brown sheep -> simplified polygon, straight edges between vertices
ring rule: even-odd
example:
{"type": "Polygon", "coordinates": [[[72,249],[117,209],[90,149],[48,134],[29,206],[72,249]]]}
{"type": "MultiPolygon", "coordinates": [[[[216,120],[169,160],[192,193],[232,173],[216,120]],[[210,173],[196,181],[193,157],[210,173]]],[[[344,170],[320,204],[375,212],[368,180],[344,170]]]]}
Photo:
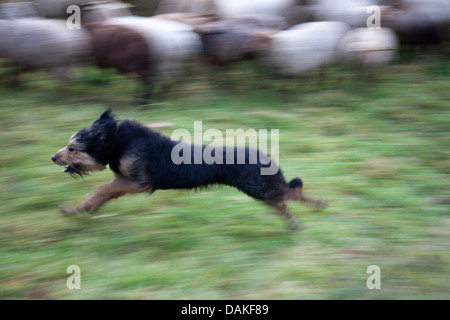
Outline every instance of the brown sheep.
{"type": "Polygon", "coordinates": [[[95,25],[91,25],[89,29],[92,37],[93,49],[93,55],[99,68],[113,68],[119,72],[125,74],[132,73],[138,75],[142,80],[144,84],[144,98],[146,102],[150,98],[152,82],[151,77],[154,71],[152,60],[152,56],[147,43],[143,36],[139,33],[126,27],[118,25],[108,25],[99,24],[95,25]]]}

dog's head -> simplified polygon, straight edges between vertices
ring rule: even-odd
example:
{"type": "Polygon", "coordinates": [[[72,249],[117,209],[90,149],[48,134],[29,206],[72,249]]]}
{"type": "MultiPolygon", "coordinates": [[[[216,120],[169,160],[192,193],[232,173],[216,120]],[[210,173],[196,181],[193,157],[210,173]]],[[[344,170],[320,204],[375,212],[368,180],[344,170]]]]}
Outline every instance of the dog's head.
{"type": "Polygon", "coordinates": [[[75,177],[77,175],[81,176],[89,171],[105,169],[106,164],[108,164],[114,141],[116,137],[117,122],[111,115],[111,110],[109,109],[102,114],[93,124],[86,127],[74,134],[69,140],[68,144],[57,152],[51,159],[57,164],[65,167],[65,171],[75,177]]]}

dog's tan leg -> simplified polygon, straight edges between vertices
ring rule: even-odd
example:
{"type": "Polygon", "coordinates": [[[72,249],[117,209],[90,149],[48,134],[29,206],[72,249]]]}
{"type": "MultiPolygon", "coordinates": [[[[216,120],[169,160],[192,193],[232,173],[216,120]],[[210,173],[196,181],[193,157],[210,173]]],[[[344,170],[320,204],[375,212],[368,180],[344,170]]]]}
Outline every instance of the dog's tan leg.
{"type": "Polygon", "coordinates": [[[308,204],[314,207],[318,210],[322,210],[328,207],[328,202],[324,200],[316,199],[312,199],[305,196],[303,191],[304,190],[300,189],[300,196],[299,200],[308,204]]]}
{"type": "Polygon", "coordinates": [[[126,178],[120,177],[115,177],[117,178],[107,184],[101,186],[96,189],[94,193],[86,198],[84,202],[77,206],[64,206],[60,208],[61,213],[66,214],[75,214],[82,211],[88,211],[92,213],[96,212],[104,203],[112,199],[117,198],[124,195],[128,193],[138,193],[146,191],[150,188],[148,187],[144,187],[126,178]]]}
{"type": "Polygon", "coordinates": [[[287,189],[284,199],[287,200],[295,200],[304,202],[310,205],[315,207],[316,209],[321,210],[327,207],[328,205],[327,201],[315,199],[312,199],[308,197],[306,197],[301,187],[296,187],[298,188],[287,189]]]}
{"type": "Polygon", "coordinates": [[[299,229],[299,224],[297,220],[293,217],[288,208],[286,202],[282,201],[281,202],[265,201],[265,203],[271,207],[276,209],[278,214],[279,214],[288,220],[289,223],[289,227],[294,230],[299,229]]]}

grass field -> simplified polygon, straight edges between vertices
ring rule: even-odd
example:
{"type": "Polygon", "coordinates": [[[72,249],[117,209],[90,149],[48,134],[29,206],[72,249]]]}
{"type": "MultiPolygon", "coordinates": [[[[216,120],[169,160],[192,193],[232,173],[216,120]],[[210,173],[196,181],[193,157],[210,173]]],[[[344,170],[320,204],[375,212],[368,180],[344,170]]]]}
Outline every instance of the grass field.
{"type": "Polygon", "coordinates": [[[352,71],[331,69],[302,80],[276,79],[272,77],[254,76],[253,65],[242,64],[227,72],[229,87],[218,86],[199,75],[184,80],[170,94],[157,96],[152,107],[136,107],[131,104],[137,82],[111,73],[103,73],[88,67],[77,69],[71,82],[61,83],[42,73],[27,74],[21,87],[0,86],[1,107],[0,118],[0,298],[5,299],[450,299],[450,137],[450,105],[449,74],[441,69],[450,67],[449,61],[417,61],[390,66],[371,79],[360,80],[352,71]],[[91,123],[109,106],[120,119],[131,118],[154,126],[169,137],[174,129],[183,128],[193,132],[194,121],[203,121],[203,129],[280,129],[279,160],[287,179],[301,176],[309,195],[330,201],[330,207],[319,213],[300,203],[291,203],[291,208],[304,228],[295,232],[289,231],[283,220],[262,204],[231,188],[219,186],[201,191],[158,191],[152,195],[132,195],[110,202],[94,216],[87,214],[70,217],[59,214],[58,205],[75,204],[100,184],[112,179],[110,170],[93,173],[83,179],[73,180],[49,159],[74,132],[91,123]],[[66,268],[77,264],[81,270],[81,290],[68,290],[66,268]],[[377,264],[381,270],[381,290],[368,290],[366,268],[377,264]]]}

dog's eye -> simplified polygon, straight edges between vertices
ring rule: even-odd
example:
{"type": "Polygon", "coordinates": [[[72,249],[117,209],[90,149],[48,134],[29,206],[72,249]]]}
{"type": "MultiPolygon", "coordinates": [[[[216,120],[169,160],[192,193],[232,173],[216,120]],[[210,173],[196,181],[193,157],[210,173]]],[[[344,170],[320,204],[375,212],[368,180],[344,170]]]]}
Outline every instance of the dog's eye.
{"type": "Polygon", "coordinates": [[[70,152],[72,152],[76,150],[72,147],[69,147],[68,150],[70,152]]]}

